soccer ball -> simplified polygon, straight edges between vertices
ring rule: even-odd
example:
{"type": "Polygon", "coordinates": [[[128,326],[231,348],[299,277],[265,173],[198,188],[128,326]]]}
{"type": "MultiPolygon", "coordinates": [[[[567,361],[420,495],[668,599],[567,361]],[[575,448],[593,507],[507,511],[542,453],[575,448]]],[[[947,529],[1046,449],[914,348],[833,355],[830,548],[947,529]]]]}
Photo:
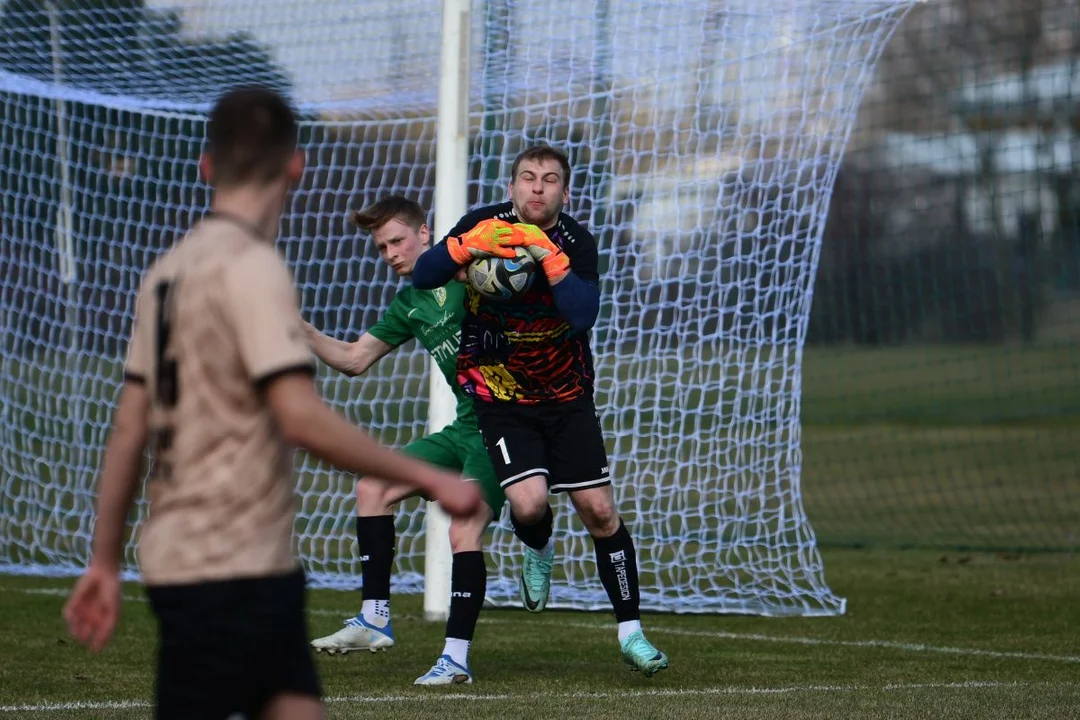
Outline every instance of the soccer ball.
{"type": "Polygon", "coordinates": [[[477,259],[468,266],[466,274],[470,285],[479,293],[486,298],[497,300],[508,300],[518,297],[529,289],[533,283],[536,271],[536,262],[524,247],[515,247],[516,257],[509,259],[493,257],[477,259]]]}

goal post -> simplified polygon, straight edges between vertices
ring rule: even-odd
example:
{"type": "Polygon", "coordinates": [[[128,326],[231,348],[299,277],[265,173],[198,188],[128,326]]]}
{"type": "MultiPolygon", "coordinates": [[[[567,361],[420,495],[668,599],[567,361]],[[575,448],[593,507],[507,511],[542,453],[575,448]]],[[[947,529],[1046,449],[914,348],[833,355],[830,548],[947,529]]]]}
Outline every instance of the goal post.
{"type": "MultiPolygon", "coordinates": [[[[469,78],[470,66],[471,0],[442,0],[442,37],[439,70],[438,109],[436,123],[436,170],[434,196],[435,210],[433,242],[447,232],[467,210],[470,90],[469,78]]],[[[428,501],[425,510],[424,613],[428,621],[444,621],[449,613],[452,556],[449,540],[449,517],[432,501],[428,501]]],[[[434,432],[454,421],[456,400],[433,358],[428,365],[431,373],[428,430],[434,432]]]]}

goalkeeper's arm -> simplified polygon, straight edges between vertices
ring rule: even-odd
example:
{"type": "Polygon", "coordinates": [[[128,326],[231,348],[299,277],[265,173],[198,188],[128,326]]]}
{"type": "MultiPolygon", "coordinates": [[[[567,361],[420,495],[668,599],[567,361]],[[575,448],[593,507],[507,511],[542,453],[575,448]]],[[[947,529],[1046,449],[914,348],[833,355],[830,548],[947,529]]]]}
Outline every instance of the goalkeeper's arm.
{"type": "Polygon", "coordinates": [[[599,290],[596,284],[586,281],[570,270],[561,280],[551,285],[556,306],[575,332],[581,332],[591,329],[595,323],[599,309],[599,290]]]}
{"type": "Polygon", "coordinates": [[[411,279],[414,287],[425,290],[441,287],[449,283],[460,269],[460,265],[452,258],[445,242],[436,245],[419,256],[414,265],[411,279]]]}
{"type": "Polygon", "coordinates": [[[539,228],[534,225],[519,223],[513,227],[519,233],[509,241],[523,246],[540,266],[550,284],[556,305],[563,316],[576,332],[586,331],[594,325],[599,309],[599,290],[596,284],[587,281],[573,272],[569,257],[539,228]]]}
{"type": "Polygon", "coordinates": [[[451,235],[442,243],[427,251],[418,258],[413,270],[413,285],[420,289],[433,289],[447,284],[463,266],[479,258],[492,257],[513,258],[516,250],[506,245],[514,233],[514,226],[500,219],[488,218],[481,221],[467,231],[457,236],[451,235]]]}
{"type": "MultiPolygon", "coordinates": [[[[576,332],[588,330],[594,325],[599,309],[599,290],[596,284],[587,282],[569,270],[551,286],[556,305],[563,316],[576,332]]],[[[444,243],[440,243],[420,256],[415,263],[412,276],[413,285],[419,289],[432,289],[447,284],[460,268],[450,255],[444,243]]]]}

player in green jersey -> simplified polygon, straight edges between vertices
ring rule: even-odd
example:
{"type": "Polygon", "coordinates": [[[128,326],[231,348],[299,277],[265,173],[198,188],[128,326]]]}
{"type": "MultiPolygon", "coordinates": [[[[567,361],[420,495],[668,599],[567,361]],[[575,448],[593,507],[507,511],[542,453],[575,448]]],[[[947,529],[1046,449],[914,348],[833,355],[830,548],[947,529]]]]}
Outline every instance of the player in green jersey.
{"type": "MultiPolygon", "coordinates": [[[[440,685],[473,682],[467,656],[486,591],[486,570],[482,546],[485,528],[500,512],[505,499],[481,437],[471,399],[465,396],[455,377],[465,290],[462,283],[452,282],[434,290],[420,290],[410,286],[400,290],[381,319],[351,344],[330,338],[309,324],[305,328],[314,353],[326,364],[352,377],[363,373],[382,357],[414,337],[434,358],[457,398],[456,420],[438,432],[409,443],[402,452],[440,467],[452,469],[479,483],[486,503],[474,517],[451,520],[450,539],[452,551],[451,598],[444,650],[430,671],[416,680],[419,685],[440,685]]],[[[356,535],[362,568],[363,598],[360,613],[346,621],[344,629],[311,642],[313,649],[331,654],[392,648],[394,641],[389,608],[391,570],[395,549],[394,506],[415,492],[366,476],[357,481],[356,535]]],[[[416,202],[400,196],[388,196],[352,216],[356,225],[370,232],[380,256],[400,277],[410,277],[416,258],[429,247],[431,236],[423,209],[416,202]]]]}

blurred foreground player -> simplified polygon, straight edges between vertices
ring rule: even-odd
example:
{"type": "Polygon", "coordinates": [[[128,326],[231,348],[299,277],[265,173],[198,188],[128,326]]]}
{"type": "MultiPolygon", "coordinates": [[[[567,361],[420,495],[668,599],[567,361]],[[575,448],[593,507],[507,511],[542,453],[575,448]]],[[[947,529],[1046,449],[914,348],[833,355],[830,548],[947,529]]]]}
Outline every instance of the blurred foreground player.
{"type": "Polygon", "coordinates": [[[148,270],[140,287],[119,402],[101,473],[92,559],[62,612],[74,637],[96,652],[108,642],[119,617],[122,541],[147,442],[152,448],[153,464],[148,485],[150,512],[139,539],[139,565],[160,630],[155,712],[157,718],[321,718],[325,713],[307,639],[304,574],[292,549],[294,494],[290,446],[297,445],[343,469],[414,487],[437,500],[451,516],[471,516],[482,502],[478,488],[455,475],[385,449],[323,404],[313,384],[314,364],[305,338],[292,280],[273,244],[286,197],[304,169],[294,114],[284,99],[269,90],[239,88],[221,97],[211,112],[201,170],[215,191],[210,213],[148,270]]]}

